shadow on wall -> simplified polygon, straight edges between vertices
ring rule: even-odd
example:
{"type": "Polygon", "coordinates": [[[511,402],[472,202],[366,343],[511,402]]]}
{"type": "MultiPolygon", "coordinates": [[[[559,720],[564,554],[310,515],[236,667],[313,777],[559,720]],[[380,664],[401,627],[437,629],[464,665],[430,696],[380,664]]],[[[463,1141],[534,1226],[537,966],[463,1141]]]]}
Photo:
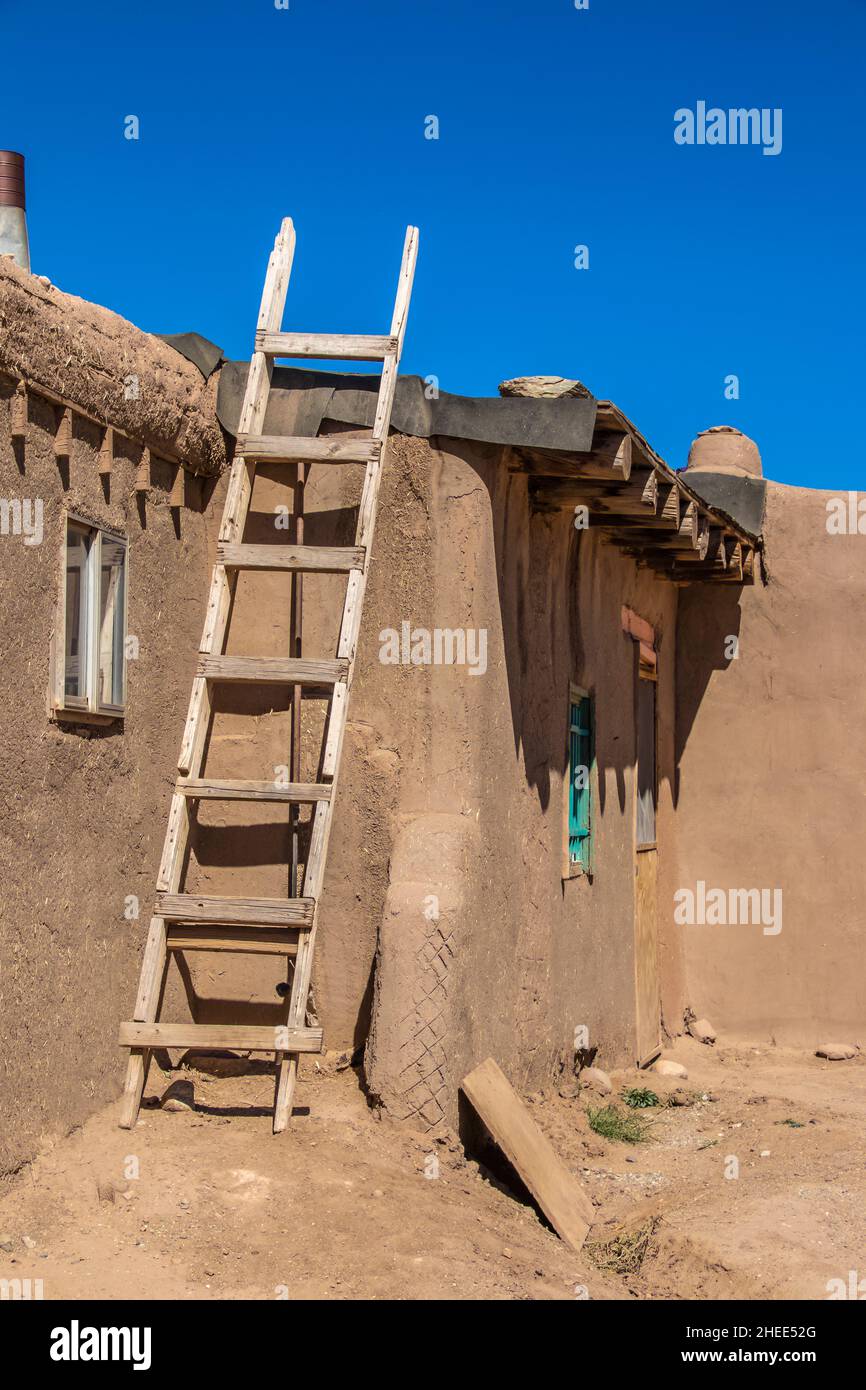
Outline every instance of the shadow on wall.
{"type": "MultiPolygon", "coordinates": [[[[486,489],[490,502],[505,667],[515,754],[522,753],[528,783],[536,791],[541,811],[546,812],[551,802],[553,774],[564,775],[567,767],[567,707],[562,694],[577,672],[587,672],[587,680],[617,690],[618,710],[609,710],[607,735],[597,740],[599,814],[604,816],[610,773],[615,781],[619,814],[626,813],[626,770],[634,766],[633,690],[620,691],[622,654],[614,644],[624,640],[618,631],[612,641],[600,631],[585,633],[586,616],[604,610],[603,571],[614,574],[622,601],[626,602],[626,570],[635,563],[615,554],[592,532],[574,530],[569,513],[532,512],[526,477],[508,471],[502,449],[447,440],[448,451],[473,471],[486,489]],[[582,547],[588,547],[587,563],[581,568],[582,547]]],[[[671,770],[673,806],[678,804],[681,757],[711,676],[731,665],[730,645],[740,632],[740,589],[697,583],[678,589],[678,605],[700,605],[700,622],[689,626],[702,632],[700,640],[677,650],[674,766],[671,770]]],[[[659,780],[668,773],[660,760],[659,780]]]]}
{"type": "MultiPolygon", "coordinates": [[[[726,670],[734,657],[727,654],[733,642],[738,640],[741,626],[740,589],[708,585],[696,585],[680,590],[677,631],[700,632],[700,642],[678,642],[676,683],[675,764],[672,794],[674,809],[678,805],[680,793],[680,769],[683,755],[699,709],[714,672],[726,670]],[[700,622],[696,624],[693,615],[698,604],[700,608],[700,622]]],[[[720,748],[719,758],[727,757],[733,750],[720,748]]]]}

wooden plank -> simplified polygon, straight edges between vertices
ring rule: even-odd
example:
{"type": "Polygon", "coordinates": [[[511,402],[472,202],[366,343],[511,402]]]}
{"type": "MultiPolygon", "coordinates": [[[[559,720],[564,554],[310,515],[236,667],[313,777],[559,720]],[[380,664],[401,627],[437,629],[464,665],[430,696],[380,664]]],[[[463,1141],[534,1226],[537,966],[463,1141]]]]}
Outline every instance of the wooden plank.
{"type": "Polygon", "coordinates": [[[233,656],[200,656],[198,674],[206,679],[229,683],[296,684],[319,686],[332,685],[346,677],[348,662],[344,659],[278,658],[260,658],[233,656]]]}
{"type": "Polygon", "coordinates": [[[184,506],[185,498],[185,483],[186,471],[181,465],[177,465],[175,471],[171,489],[169,495],[168,503],[170,507],[181,508],[184,506]]]}
{"type": "Polygon", "coordinates": [[[397,340],[395,336],[367,335],[283,333],[271,331],[259,331],[256,335],[256,350],[272,357],[330,359],[368,361],[382,361],[397,351],[397,340]]]}
{"type": "Polygon", "coordinates": [[[299,462],[341,464],[367,464],[380,455],[382,447],[382,441],[370,438],[354,438],[340,434],[322,437],[260,436],[238,436],[236,453],[256,462],[287,463],[299,462]]]}
{"type": "Polygon", "coordinates": [[[70,407],[61,409],[54,444],[54,452],[57,459],[63,458],[67,459],[71,457],[72,449],[72,411],[70,407]]]}
{"type": "Polygon", "coordinates": [[[20,380],[10,401],[10,432],[13,439],[25,440],[28,415],[28,398],[26,381],[20,380]]]}
{"type": "Polygon", "coordinates": [[[228,568],[269,571],[344,573],[364,565],[364,549],[359,547],[315,546],[280,544],[242,544],[238,545],[219,543],[217,549],[218,562],[228,568]]]}
{"type": "Polygon", "coordinates": [[[635,853],[635,979],[636,1001],[636,1061],[638,1066],[647,1066],[660,1052],[660,1005],[658,959],[657,896],[657,850],[646,849],[635,853]]]}
{"type": "Polygon", "coordinates": [[[167,951],[223,951],[246,954],[263,954],[286,957],[294,956],[297,951],[297,933],[291,930],[226,927],[211,925],[187,926],[169,928],[167,935],[167,951]]]}
{"type": "Polygon", "coordinates": [[[330,799],[331,787],[325,783],[304,784],[292,783],[282,786],[272,781],[240,781],[201,778],[197,779],[179,779],[175,789],[180,795],[189,798],[223,800],[228,801],[241,800],[285,802],[303,804],[330,799]]]}
{"type": "Polygon", "coordinates": [[[104,432],[98,458],[98,475],[105,477],[110,476],[114,460],[115,434],[113,427],[107,426],[104,432]]]}
{"type": "MultiPolygon", "coordinates": [[[[135,1019],[143,1023],[152,1022],[156,1017],[166,972],[167,958],[165,925],[162,918],[153,917],[150,923],[143,960],[134,1014],[135,1019]]],[[[132,1050],[129,1057],[119,1120],[120,1127],[132,1130],[137,1119],[150,1061],[150,1051],[146,1047],[132,1050]]]]}
{"type": "Polygon", "coordinates": [[[146,446],[142,449],[141,458],[136,471],[135,484],[136,493],[143,493],[148,491],[151,485],[151,469],[152,457],[150,448],[146,446]]]}
{"type": "Polygon", "coordinates": [[[566,1168],[494,1060],[489,1058],[464,1077],[462,1090],[496,1143],[508,1159],[559,1236],[575,1251],[579,1251],[595,1218],[591,1201],[576,1178],[566,1168]]]}
{"type": "Polygon", "coordinates": [[[567,452],[537,449],[518,451],[518,461],[512,471],[519,471],[538,477],[610,480],[627,483],[631,474],[633,456],[632,441],[630,434],[607,431],[596,431],[592,449],[587,452],[567,452]]]}
{"type": "Polygon", "coordinates": [[[132,1022],[120,1023],[119,1044],[126,1047],[226,1049],[265,1051],[318,1052],[322,1050],[322,1029],[214,1024],[210,1025],[132,1022]]]}
{"type": "Polygon", "coordinates": [[[157,913],[164,919],[173,923],[258,926],[291,927],[297,928],[309,925],[312,921],[314,902],[309,897],[280,899],[243,897],[236,898],[164,893],[157,896],[157,913]]]}

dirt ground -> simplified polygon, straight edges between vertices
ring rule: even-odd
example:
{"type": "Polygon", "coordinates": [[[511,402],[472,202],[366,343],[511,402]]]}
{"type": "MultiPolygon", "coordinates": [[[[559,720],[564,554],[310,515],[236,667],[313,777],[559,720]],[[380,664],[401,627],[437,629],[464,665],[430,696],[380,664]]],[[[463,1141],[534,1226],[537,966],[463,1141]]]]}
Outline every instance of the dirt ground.
{"type": "Polygon", "coordinates": [[[112,1105],[12,1178],[0,1197],[0,1278],[42,1279],[45,1299],[624,1299],[827,1298],[827,1280],[866,1270],[866,1167],[862,1139],[866,1107],[866,1066],[861,1058],[832,1064],[798,1052],[765,1047],[704,1046],[685,1039],[668,1053],[688,1066],[689,1080],[677,1083],[645,1073],[615,1072],[613,1100],[624,1086],[651,1087],[663,1101],[679,1086],[682,1103],[639,1111],[650,1126],[647,1141],[634,1144],[600,1138],[589,1126],[586,1109],[608,1103],[564,1076],[559,1086],[527,1098],[536,1119],[591,1194],[599,1218],[581,1255],[571,1253],[527,1204],[463,1152],[454,1135],[429,1136],[399,1128],[369,1109],[354,1070],[307,1059],[290,1130],[276,1140],[270,1133],[271,1078],[264,1063],[249,1063],[244,1074],[224,1077],[186,1068],[173,1074],[194,1081],[196,1110],[176,1113],[154,1107],[171,1078],[152,1066],[147,1106],[134,1133],[118,1130],[112,1105]]]}

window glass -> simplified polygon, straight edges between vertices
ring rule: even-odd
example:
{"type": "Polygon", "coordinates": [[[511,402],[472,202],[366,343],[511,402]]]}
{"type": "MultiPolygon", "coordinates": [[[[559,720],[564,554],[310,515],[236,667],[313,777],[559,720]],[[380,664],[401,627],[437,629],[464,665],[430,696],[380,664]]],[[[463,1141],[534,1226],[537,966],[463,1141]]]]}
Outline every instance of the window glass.
{"type": "Polygon", "coordinates": [[[590,865],[590,821],[591,795],[590,776],[592,756],[591,702],[589,696],[570,701],[569,716],[569,816],[568,837],[569,863],[588,869],[590,865]]]}
{"type": "Polygon", "coordinates": [[[70,519],[67,523],[65,576],[65,627],[62,650],[63,664],[62,693],[54,697],[62,707],[84,708],[93,713],[117,713],[125,704],[125,672],[127,544],[124,538],[70,519]]]}
{"type": "Polygon", "coordinates": [[[101,705],[123,705],[125,580],[126,544],[104,533],[101,538],[100,591],[98,649],[98,700],[101,705]]]}

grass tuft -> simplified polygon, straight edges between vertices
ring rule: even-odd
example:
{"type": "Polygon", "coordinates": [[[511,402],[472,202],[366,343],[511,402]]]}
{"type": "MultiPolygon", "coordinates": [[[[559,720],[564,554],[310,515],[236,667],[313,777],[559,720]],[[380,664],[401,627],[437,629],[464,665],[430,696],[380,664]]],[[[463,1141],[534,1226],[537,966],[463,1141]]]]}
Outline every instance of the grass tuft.
{"type": "Polygon", "coordinates": [[[604,1107],[588,1109],[587,1115],[590,1128],[601,1137],[631,1144],[645,1142],[647,1138],[647,1124],[640,1116],[619,1110],[615,1105],[610,1104],[604,1107]]]}

